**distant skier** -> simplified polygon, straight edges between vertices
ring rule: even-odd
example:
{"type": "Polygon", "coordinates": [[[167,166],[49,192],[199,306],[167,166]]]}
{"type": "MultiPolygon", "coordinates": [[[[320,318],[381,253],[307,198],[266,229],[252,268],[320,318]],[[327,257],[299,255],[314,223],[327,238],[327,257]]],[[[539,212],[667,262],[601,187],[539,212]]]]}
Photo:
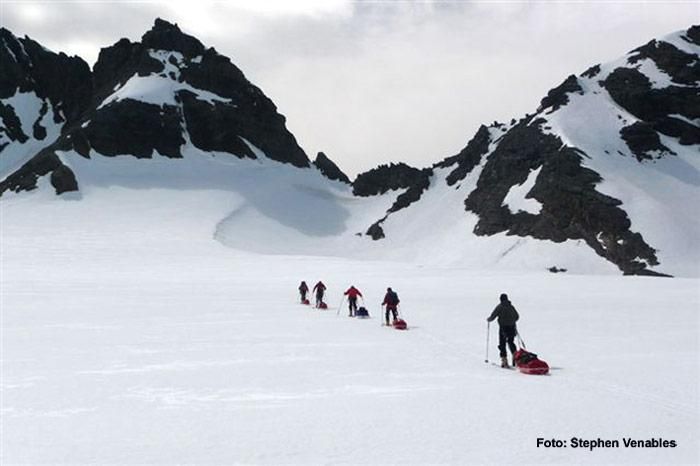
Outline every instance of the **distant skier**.
{"type": "Polygon", "coordinates": [[[298,289],[300,293],[301,301],[303,304],[306,300],[306,295],[309,290],[309,289],[305,281],[302,281],[298,289]]]}
{"type": "MultiPolygon", "coordinates": [[[[508,364],[506,348],[506,343],[513,357],[516,351],[516,346],[513,340],[517,334],[516,322],[520,319],[517,311],[509,300],[507,294],[500,294],[500,302],[496,307],[492,313],[487,319],[488,323],[498,318],[499,330],[499,340],[498,347],[501,359],[501,367],[508,368],[508,364]]],[[[512,364],[515,365],[514,359],[512,364]]]]}
{"type": "Polygon", "coordinates": [[[357,310],[357,298],[358,296],[362,297],[363,296],[359,290],[353,286],[352,286],[343,293],[348,297],[349,312],[349,316],[352,318],[357,310]]]}
{"type": "Polygon", "coordinates": [[[383,301],[382,306],[386,306],[385,316],[385,320],[387,327],[389,324],[389,312],[391,311],[393,315],[393,322],[397,322],[396,321],[398,317],[397,311],[397,307],[400,301],[396,292],[395,292],[389,287],[383,301]]]}
{"type": "Polygon", "coordinates": [[[315,292],[316,300],[316,307],[320,307],[321,303],[323,302],[323,298],[326,288],[326,286],[321,282],[323,281],[320,281],[314,286],[313,291],[315,292]]]}

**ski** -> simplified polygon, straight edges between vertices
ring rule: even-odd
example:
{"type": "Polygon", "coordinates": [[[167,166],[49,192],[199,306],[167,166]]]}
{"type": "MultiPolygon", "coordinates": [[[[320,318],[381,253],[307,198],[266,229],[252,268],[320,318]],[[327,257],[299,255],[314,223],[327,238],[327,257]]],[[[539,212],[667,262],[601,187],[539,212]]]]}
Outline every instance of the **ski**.
{"type": "Polygon", "coordinates": [[[511,370],[516,370],[516,367],[512,366],[503,367],[498,363],[491,361],[490,360],[490,364],[499,368],[511,370]]]}

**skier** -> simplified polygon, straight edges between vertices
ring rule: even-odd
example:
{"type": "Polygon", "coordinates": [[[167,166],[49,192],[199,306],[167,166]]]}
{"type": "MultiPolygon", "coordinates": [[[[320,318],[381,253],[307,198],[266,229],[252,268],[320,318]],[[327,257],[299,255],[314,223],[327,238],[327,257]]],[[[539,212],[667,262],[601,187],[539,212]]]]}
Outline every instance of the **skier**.
{"type": "Polygon", "coordinates": [[[508,364],[506,348],[506,343],[513,357],[513,367],[515,363],[514,355],[516,351],[516,346],[513,340],[517,334],[516,322],[518,321],[519,315],[517,311],[509,300],[507,294],[501,294],[499,303],[487,319],[488,323],[498,318],[499,330],[499,340],[498,347],[501,359],[501,367],[508,368],[508,364]]]}
{"type": "Polygon", "coordinates": [[[302,281],[298,289],[300,293],[301,298],[301,302],[304,303],[306,300],[306,295],[309,290],[309,289],[305,281],[302,281]]]}
{"type": "Polygon", "coordinates": [[[393,322],[396,322],[397,318],[397,307],[400,301],[397,294],[389,287],[383,301],[382,306],[386,306],[385,316],[385,320],[387,327],[389,324],[389,312],[391,311],[393,315],[393,322]]]}
{"type": "Polygon", "coordinates": [[[323,281],[319,281],[313,288],[314,293],[315,291],[316,301],[316,308],[320,307],[321,303],[323,302],[323,298],[326,287],[322,282],[323,281]]]}
{"type": "Polygon", "coordinates": [[[349,289],[344,292],[344,295],[348,296],[349,312],[349,317],[353,317],[355,312],[357,311],[357,298],[358,296],[362,297],[363,296],[359,290],[352,285],[349,289]]]}

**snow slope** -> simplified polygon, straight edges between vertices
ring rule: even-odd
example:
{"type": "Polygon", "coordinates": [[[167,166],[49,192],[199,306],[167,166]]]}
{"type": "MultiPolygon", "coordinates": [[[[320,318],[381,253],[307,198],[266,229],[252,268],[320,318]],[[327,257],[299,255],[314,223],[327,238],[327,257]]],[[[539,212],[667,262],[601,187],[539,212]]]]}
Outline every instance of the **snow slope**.
{"type": "MultiPolygon", "coordinates": [[[[259,217],[279,215],[250,187],[237,192],[220,189],[224,175],[210,189],[148,189],[130,172],[131,186],[116,185],[122,169],[117,163],[111,180],[95,180],[79,202],[46,190],[4,198],[0,207],[2,258],[0,272],[1,390],[0,463],[237,464],[698,464],[698,450],[698,280],[471,271],[465,268],[301,255],[267,255],[228,248],[214,239],[215,225],[239,205],[256,206],[259,217]],[[527,344],[553,367],[549,377],[526,376],[484,363],[486,319],[501,292],[508,292],[522,316],[519,328],[527,344]],[[660,438],[677,441],[676,448],[638,449],[537,449],[537,437],[568,439],[575,436],[587,439],[660,438]],[[412,328],[403,333],[379,326],[379,304],[385,286],[393,286],[402,298],[401,311],[412,328]],[[373,319],[362,321],[336,315],[342,291],[352,283],[361,289],[373,319]],[[311,284],[321,278],[328,286],[329,311],[321,312],[297,304],[296,286],[302,278],[311,284]]],[[[181,172],[172,168],[161,176],[175,185],[181,172]]],[[[490,360],[496,360],[495,331],[491,327],[490,360]]],[[[281,249],[294,238],[282,237],[268,247],[281,249]]],[[[344,203],[341,191],[335,198],[321,196],[319,202],[344,203]]],[[[250,160],[251,166],[236,166],[242,177],[256,169],[250,160]]],[[[150,165],[139,164],[147,177],[150,165]]],[[[306,186],[302,196],[314,196],[306,186]]]]}
{"type": "Polygon", "coordinates": [[[0,147],[4,146],[0,158],[0,180],[2,180],[25,163],[40,150],[55,141],[60,134],[62,124],[54,123],[54,114],[52,106],[48,100],[39,98],[34,92],[21,92],[17,90],[14,96],[0,100],[2,104],[12,107],[20,123],[21,129],[28,139],[23,142],[11,140],[4,131],[0,131],[0,147]],[[33,129],[35,122],[46,129],[46,136],[42,139],[38,139],[33,136],[33,129]],[[47,108],[46,113],[42,116],[41,109],[44,104],[47,108]]]}
{"type": "Polygon", "coordinates": [[[697,113],[690,98],[698,95],[700,45],[682,37],[692,36],[697,43],[698,26],[655,40],[615,61],[596,66],[578,76],[572,76],[549,93],[535,113],[509,125],[497,124],[481,129],[461,153],[433,166],[430,187],[413,203],[381,220],[386,248],[394,250],[392,257],[435,258],[437,263],[451,262],[476,267],[541,270],[555,265],[577,273],[615,273],[593,250],[628,273],[638,273],[635,264],[645,271],[688,277],[700,277],[700,216],[696,215],[700,201],[700,135],[698,121],[672,112],[677,107],[688,114],[697,113]],[[644,121],[616,102],[608,89],[620,85],[617,99],[648,119],[644,121]],[[467,176],[453,187],[451,178],[462,163],[467,176]],[[482,156],[479,152],[482,131],[488,130],[488,148],[482,156]],[[605,82],[615,71],[628,77],[626,83],[605,82]],[[673,77],[661,70],[651,56],[676,72],[673,77]],[[653,146],[656,137],[662,150],[640,150],[646,146],[653,146]],[[689,124],[681,131],[668,120],[689,124]],[[679,131],[684,137],[670,137],[665,132],[679,131]],[[480,237],[473,234],[477,225],[484,225],[480,237]],[[679,84],[678,80],[688,81],[697,76],[695,84],[679,84]],[[477,193],[477,205],[466,203],[477,193]],[[480,157],[480,163],[472,168],[469,162],[480,157]],[[528,175],[515,182],[520,170],[528,175]],[[645,90],[643,80],[649,80],[649,90],[645,90]],[[482,207],[493,200],[501,202],[482,207]]]}
{"type": "MultiPolygon", "coordinates": [[[[597,186],[597,190],[622,201],[622,207],[631,219],[633,230],[641,232],[650,244],[656,246],[661,268],[668,274],[700,277],[700,218],[697,214],[697,207],[700,203],[700,145],[682,146],[676,139],[661,135],[662,144],[675,153],[642,163],[636,160],[630,149],[620,137],[620,129],[640,120],[615,103],[601,83],[614,70],[622,66],[630,67],[628,59],[634,52],[620,59],[603,65],[599,73],[591,77],[579,76],[578,81],[583,90],[582,94],[569,94],[569,103],[556,111],[544,115],[550,133],[558,136],[568,145],[579,148],[590,156],[584,159],[584,165],[602,175],[603,181],[597,186]]],[[[672,84],[669,76],[657,68],[652,59],[644,58],[631,68],[637,68],[649,78],[653,88],[662,89],[672,84]]],[[[680,39],[681,33],[675,33],[659,39],[697,56],[700,55],[700,47],[680,39]]],[[[687,121],[697,127],[697,122],[687,121]]]]}

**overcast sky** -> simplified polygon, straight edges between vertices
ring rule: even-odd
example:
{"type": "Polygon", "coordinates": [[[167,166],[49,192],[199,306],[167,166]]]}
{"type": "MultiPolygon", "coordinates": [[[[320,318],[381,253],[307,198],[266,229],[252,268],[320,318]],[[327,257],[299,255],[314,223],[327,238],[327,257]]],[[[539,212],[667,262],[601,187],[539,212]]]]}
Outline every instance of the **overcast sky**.
{"type": "Polygon", "coordinates": [[[423,167],[458,152],[471,138],[480,124],[515,119],[535,110],[541,97],[572,73],[580,73],[593,64],[612,60],[653,38],[700,23],[700,1],[661,2],[617,1],[518,2],[514,1],[363,1],[325,0],[189,1],[149,2],[127,1],[47,1],[41,2],[0,0],[0,23],[19,36],[27,35],[53,50],[79,55],[93,65],[100,49],[124,37],[137,41],[158,16],[178,24],[183,30],[226,55],[274,101],[303,148],[312,159],[322,150],[351,176],[385,162],[400,161],[423,167]]]}

